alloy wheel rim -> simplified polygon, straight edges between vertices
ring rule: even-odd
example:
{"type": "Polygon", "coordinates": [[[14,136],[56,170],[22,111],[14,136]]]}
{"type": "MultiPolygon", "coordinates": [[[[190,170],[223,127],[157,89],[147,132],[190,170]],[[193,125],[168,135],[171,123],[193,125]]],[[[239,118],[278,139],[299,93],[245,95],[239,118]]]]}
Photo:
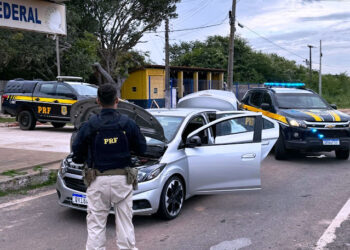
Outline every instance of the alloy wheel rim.
{"type": "Polygon", "coordinates": [[[27,126],[29,123],[29,119],[28,115],[23,115],[21,118],[21,123],[25,126],[27,126]]]}
{"type": "Polygon", "coordinates": [[[182,207],[184,194],[183,187],[182,183],[178,180],[174,180],[169,183],[169,184],[166,190],[165,200],[167,213],[168,212],[170,216],[176,216],[180,211],[182,207]]]}

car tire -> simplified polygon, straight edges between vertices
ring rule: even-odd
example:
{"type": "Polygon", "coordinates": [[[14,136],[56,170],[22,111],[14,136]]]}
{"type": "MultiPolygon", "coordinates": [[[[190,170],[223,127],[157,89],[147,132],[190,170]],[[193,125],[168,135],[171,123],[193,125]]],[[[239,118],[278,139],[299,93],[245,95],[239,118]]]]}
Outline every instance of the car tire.
{"type": "Polygon", "coordinates": [[[340,160],[347,160],[349,157],[349,149],[338,149],[340,150],[335,150],[336,158],[340,160]]]}
{"type": "Polygon", "coordinates": [[[163,219],[170,220],[174,219],[175,218],[180,214],[184,200],[185,194],[184,184],[180,178],[176,176],[173,176],[169,179],[168,179],[163,188],[160,199],[160,203],[157,215],[163,219]]]}
{"type": "Polygon", "coordinates": [[[54,128],[62,128],[67,124],[63,123],[55,122],[51,122],[51,124],[52,124],[54,128]]]}
{"type": "Polygon", "coordinates": [[[31,112],[27,110],[23,110],[25,111],[21,111],[18,115],[18,119],[19,125],[22,130],[32,130],[35,128],[36,124],[36,120],[32,112],[31,112]]]}
{"type": "Polygon", "coordinates": [[[287,158],[287,150],[285,146],[283,135],[280,135],[275,145],[275,159],[278,160],[286,160],[287,158]]]}

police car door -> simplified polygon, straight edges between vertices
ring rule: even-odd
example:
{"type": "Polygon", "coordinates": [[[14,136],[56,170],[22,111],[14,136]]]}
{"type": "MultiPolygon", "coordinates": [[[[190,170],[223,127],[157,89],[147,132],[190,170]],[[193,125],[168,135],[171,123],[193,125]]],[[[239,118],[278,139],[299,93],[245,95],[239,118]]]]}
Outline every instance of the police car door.
{"type": "Polygon", "coordinates": [[[261,114],[249,113],[251,114],[241,114],[224,117],[209,123],[193,132],[187,137],[185,152],[187,157],[189,173],[189,192],[192,194],[212,194],[228,192],[238,190],[256,189],[260,187],[261,142],[262,120],[261,114]],[[207,129],[211,130],[214,136],[212,144],[191,145],[191,140],[197,139],[194,137],[207,129]]]}
{"type": "Polygon", "coordinates": [[[41,120],[51,120],[53,116],[55,116],[54,110],[55,90],[56,86],[55,82],[39,82],[36,87],[33,94],[33,100],[34,110],[33,110],[35,113],[37,118],[41,120]]]}
{"type": "Polygon", "coordinates": [[[77,102],[77,96],[72,88],[67,84],[62,82],[58,82],[57,84],[56,91],[56,96],[55,105],[56,103],[55,110],[56,108],[55,113],[57,116],[57,118],[63,121],[70,121],[70,110],[73,103],[77,102]]]}

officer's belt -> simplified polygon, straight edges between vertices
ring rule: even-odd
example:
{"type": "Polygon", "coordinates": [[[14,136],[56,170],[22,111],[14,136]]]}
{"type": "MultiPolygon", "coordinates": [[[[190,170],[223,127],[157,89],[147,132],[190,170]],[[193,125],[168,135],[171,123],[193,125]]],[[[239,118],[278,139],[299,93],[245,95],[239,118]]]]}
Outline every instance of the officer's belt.
{"type": "Polygon", "coordinates": [[[126,169],[112,169],[108,170],[101,172],[98,170],[96,170],[96,176],[104,176],[119,175],[125,175],[127,174],[125,170],[126,169]]]}

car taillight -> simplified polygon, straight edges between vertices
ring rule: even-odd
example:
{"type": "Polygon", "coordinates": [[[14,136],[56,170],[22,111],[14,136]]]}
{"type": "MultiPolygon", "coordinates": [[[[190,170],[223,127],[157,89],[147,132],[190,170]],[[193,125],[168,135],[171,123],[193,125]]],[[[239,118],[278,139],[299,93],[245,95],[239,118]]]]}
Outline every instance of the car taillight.
{"type": "Polygon", "coordinates": [[[2,102],[3,104],[4,100],[8,98],[8,95],[2,95],[2,102]]]}

